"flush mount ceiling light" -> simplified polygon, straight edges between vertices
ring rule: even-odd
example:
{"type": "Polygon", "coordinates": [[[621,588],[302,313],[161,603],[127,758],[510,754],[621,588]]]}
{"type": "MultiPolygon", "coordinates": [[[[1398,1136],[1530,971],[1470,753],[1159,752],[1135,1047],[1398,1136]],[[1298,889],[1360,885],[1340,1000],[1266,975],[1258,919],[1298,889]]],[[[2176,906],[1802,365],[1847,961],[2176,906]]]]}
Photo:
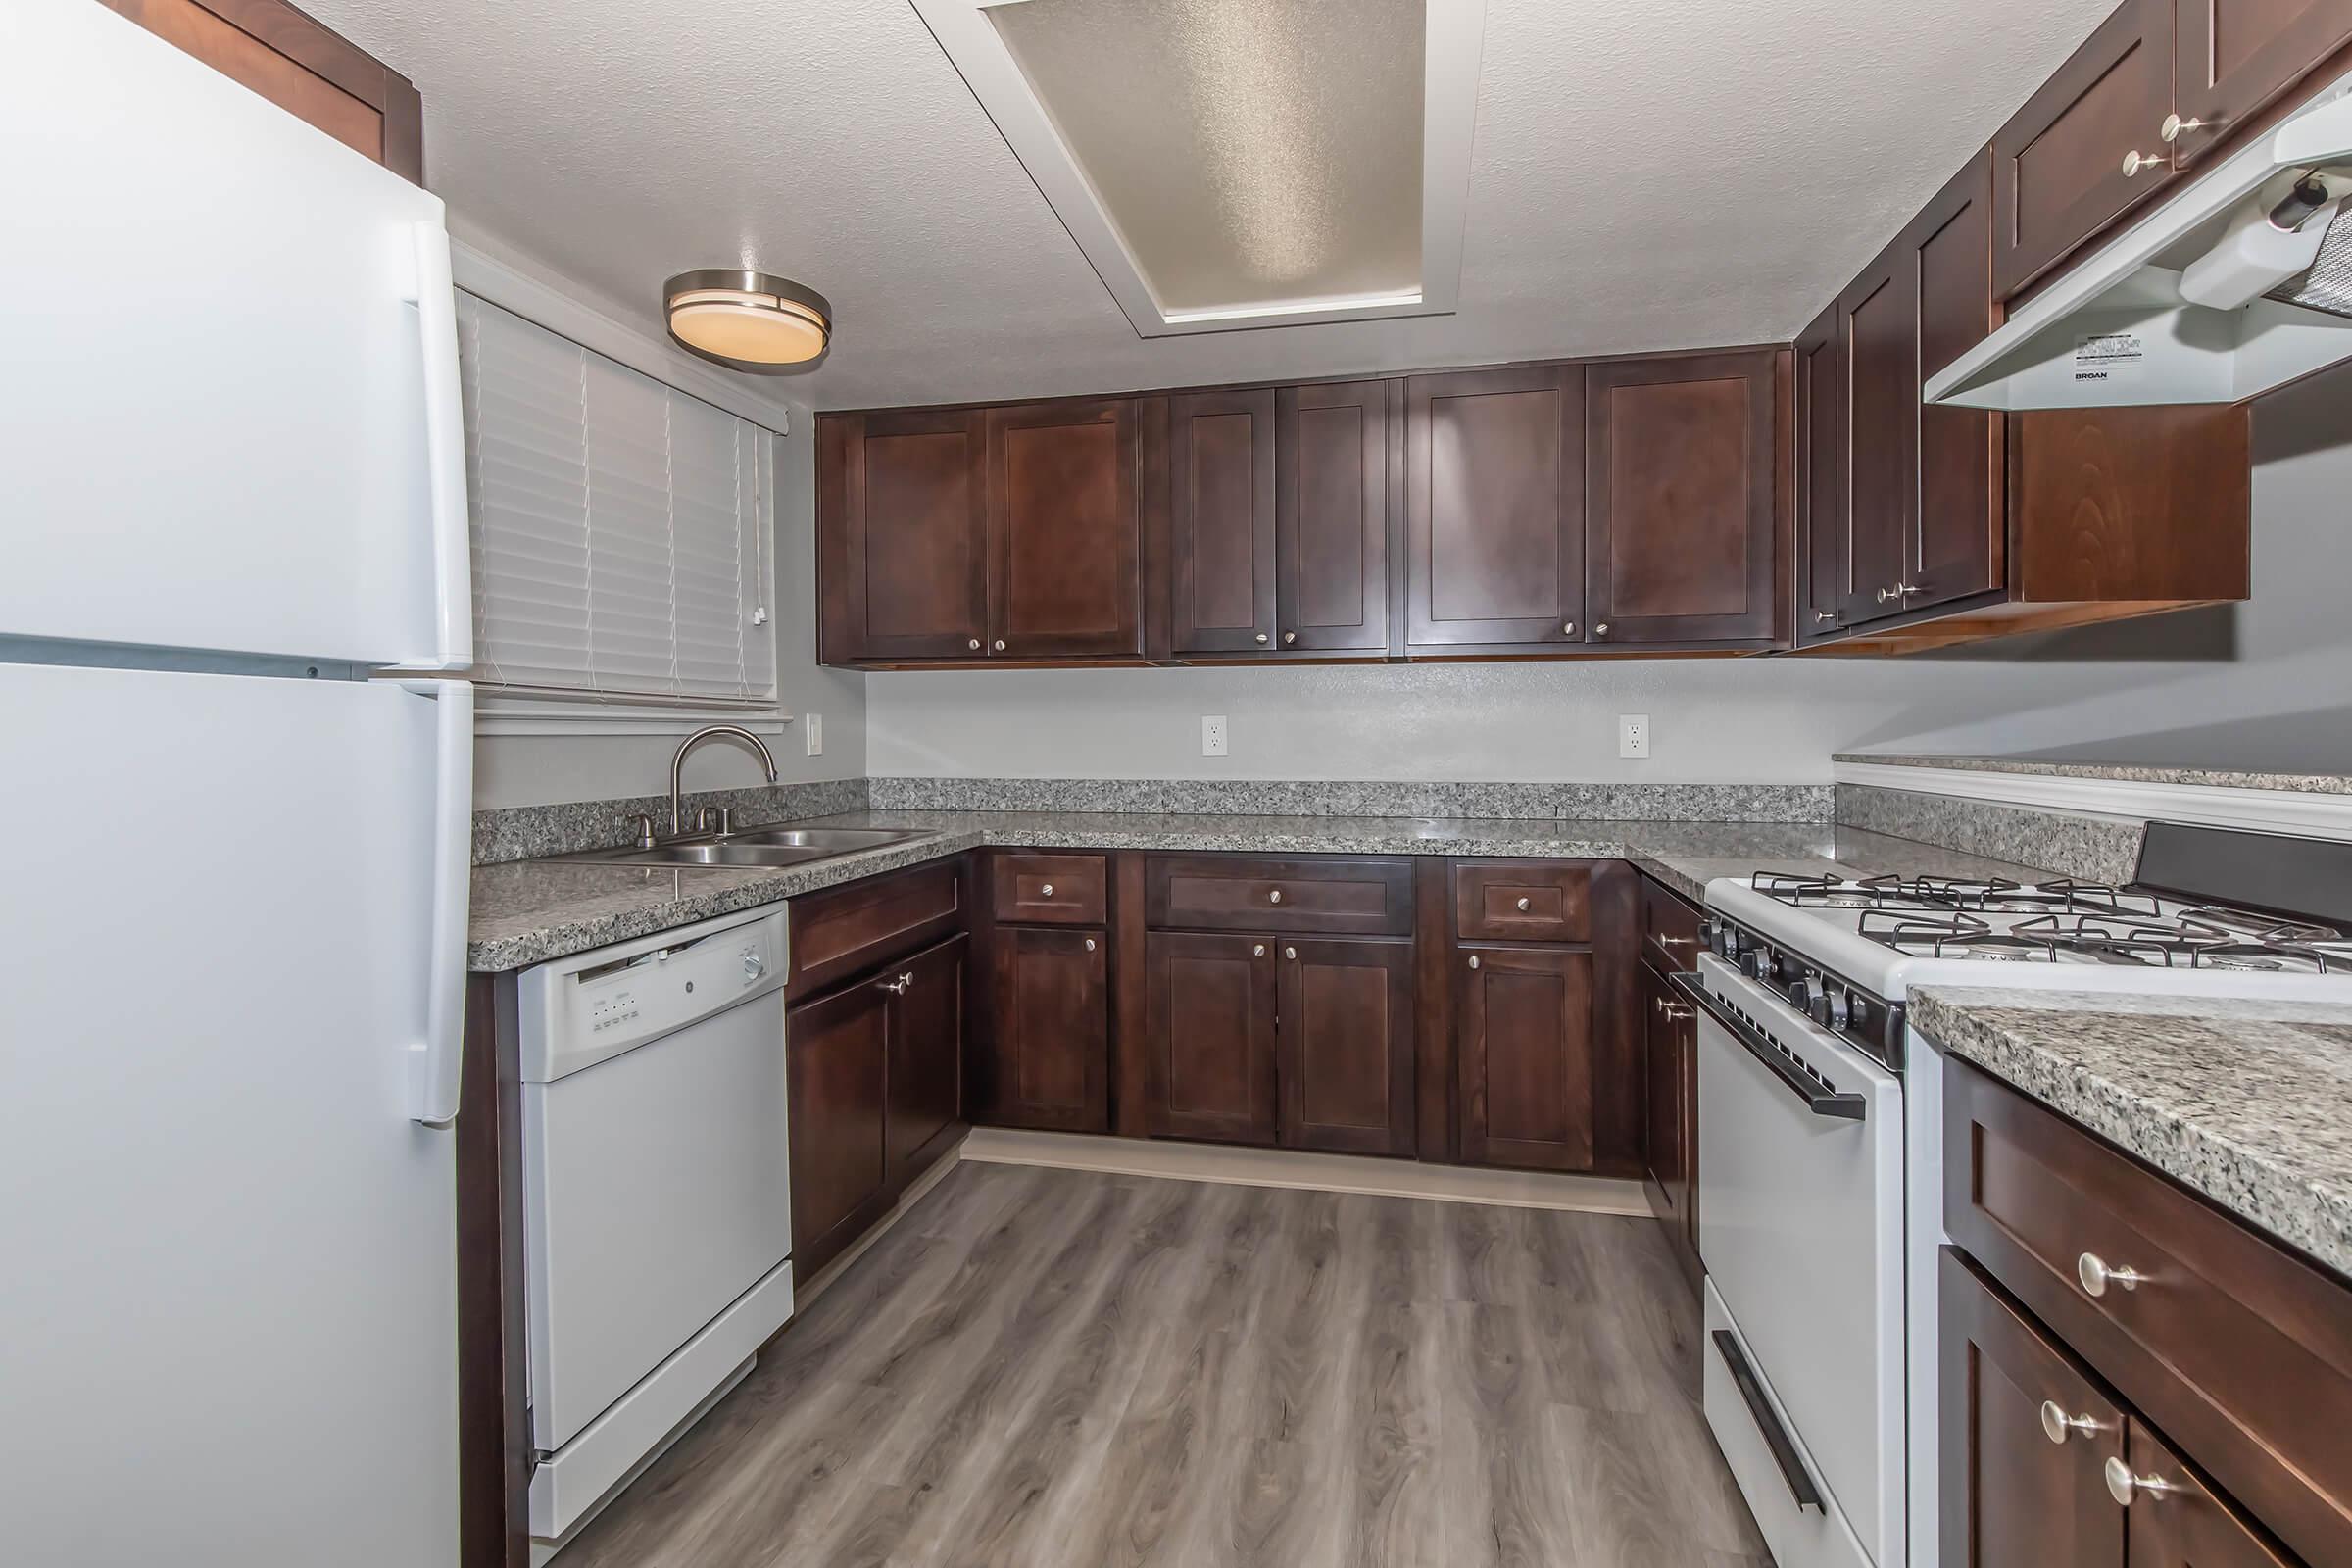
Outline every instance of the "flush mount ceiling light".
{"type": "Polygon", "coordinates": [[[1457,294],[1486,0],[910,0],[1142,336],[1451,313],[1457,294]]]}
{"type": "Polygon", "coordinates": [[[672,337],[692,354],[731,368],[758,373],[771,372],[814,360],[827,350],[833,314],[823,295],[786,278],[745,270],[710,269],[683,272],[668,279],[663,288],[666,320],[672,337]]]}

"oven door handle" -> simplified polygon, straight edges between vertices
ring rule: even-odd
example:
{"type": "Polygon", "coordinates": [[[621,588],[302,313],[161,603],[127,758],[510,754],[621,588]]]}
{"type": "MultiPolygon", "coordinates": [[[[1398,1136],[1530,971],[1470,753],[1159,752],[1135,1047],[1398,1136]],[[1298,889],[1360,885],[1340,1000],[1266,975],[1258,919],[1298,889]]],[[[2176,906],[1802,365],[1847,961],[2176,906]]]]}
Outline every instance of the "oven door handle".
{"type": "Polygon", "coordinates": [[[1726,1328],[1714,1331],[1711,1339],[1741,1399],[1750,1412],[1783,1478],[1799,1509],[1825,1511],[1820,1494],[1787,1431],[1772,1408],[1733,1333],[1726,1328]]]}
{"type": "Polygon", "coordinates": [[[1721,1004],[1705,987],[1699,971],[1672,973],[1669,980],[1743,1047],[1790,1092],[1805,1102],[1813,1115],[1860,1122],[1866,1118],[1867,1100],[1860,1094],[1828,1091],[1804,1075],[1787,1055],[1721,1004]]]}

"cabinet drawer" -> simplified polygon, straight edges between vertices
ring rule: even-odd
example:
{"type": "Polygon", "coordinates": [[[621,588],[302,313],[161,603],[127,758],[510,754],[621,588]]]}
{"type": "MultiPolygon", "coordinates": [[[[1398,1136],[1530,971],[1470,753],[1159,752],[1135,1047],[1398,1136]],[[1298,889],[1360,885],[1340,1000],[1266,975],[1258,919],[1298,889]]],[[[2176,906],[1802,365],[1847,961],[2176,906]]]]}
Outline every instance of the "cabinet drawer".
{"type": "Polygon", "coordinates": [[[993,864],[993,911],[995,919],[1004,923],[1103,925],[1106,921],[1107,863],[1105,856],[1022,853],[998,854],[993,864]]]}
{"type": "Polygon", "coordinates": [[[1406,935],[1412,930],[1411,867],[1406,859],[1282,859],[1217,856],[1152,856],[1146,863],[1146,923],[1154,927],[1357,935],[1406,935]]]}
{"type": "Polygon", "coordinates": [[[857,975],[866,968],[911,953],[960,929],[965,917],[963,861],[956,858],[862,880],[789,901],[789,975],[786,995],[797,999],[857,975]]]}
{"type": "Polygon", "coordinates": [[[2308,1561],[2352,1562],[2352,1290],[2030,1100],[1973,1068],[1955,1065],[1946,1082],[1946,1225],[1953,1239],[2202,1469],[2308,1561]]]}
{"type": "Polygon", "coordinates": [[[1453,870],[1457,934],[1461,940],[1510,940],[1582,944],[1590,939],[1590,866],[1576,861],[1497,861],[1458,863],[1453,870]]]}
{"type": "Polygon", "coordinates": [[[1642,881],[1645,959],[1669,972],[1693,969],[1699,948],[1700,911],[1687,901],[1646,876],[1642,881]]]}

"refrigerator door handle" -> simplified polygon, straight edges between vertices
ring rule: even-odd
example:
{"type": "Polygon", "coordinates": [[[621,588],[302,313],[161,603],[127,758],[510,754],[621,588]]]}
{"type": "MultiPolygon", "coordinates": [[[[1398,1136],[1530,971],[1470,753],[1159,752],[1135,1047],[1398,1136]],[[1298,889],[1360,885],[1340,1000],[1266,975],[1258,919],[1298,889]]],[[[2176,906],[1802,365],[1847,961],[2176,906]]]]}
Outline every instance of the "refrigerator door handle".
{"type": "Polygon", "coordinates": [[[463,1062],[472,807],[473,687],[464,681],[407,681],[403,690],[437,703],[434,816],[424,1038],[411,1047],[410,1117],[433,1128],[449,1126],[458,1115],[463,1062]]]}
{"type": "Polygon", "coordinates": [[[455,295],[449,237],[443,222],[427,219],[411,224],[414,253],[414,298],[420,340],[435,591],[435,653],[428,659],[390,667],[417,671],[464,670],[473,663],[469,513],[465,461],[465,438],[455,295]]]}

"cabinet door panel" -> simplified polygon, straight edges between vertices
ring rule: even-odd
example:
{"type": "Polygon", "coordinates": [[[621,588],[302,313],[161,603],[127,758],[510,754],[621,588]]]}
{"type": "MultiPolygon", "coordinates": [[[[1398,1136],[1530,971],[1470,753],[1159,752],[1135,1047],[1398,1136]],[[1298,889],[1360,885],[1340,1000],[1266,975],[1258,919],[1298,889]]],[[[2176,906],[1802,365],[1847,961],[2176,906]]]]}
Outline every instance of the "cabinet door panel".
{"type": "Polygon", "coordinates": [[[1275,396],[1270,390],[1182,395],[1171,400],[1169,518],[1174,650],[1177,654],[1260,651],[1272,648],[1276,569],[1275,396]]]}
{"type": "Polygon", "coordinates": [[[1418,647],[1576,644],[1584,640],[1584,367],[1571,365],[1410,377],[1407,384],[1408,642],[1418,647]]]}
{"type": "Polygon", "coordinates": [[[1293,1148],[1378,1154],[1410,1154],[1414,1150],[1412,948],[1411,940],[1301,939],[1283,943],[1279,989],[1279,1070],[1282,1143],[1293,1148]]]}
{"type": "Polygon", "coordinates": [[[1776,354],[1764,352],[1594,365],[1588,370],[1588,576],[1586,603],[1595,639],[1609,642],[1736,640],[1770,637],[1774,628],[1777,527],[1773,432],[1776,354]]]}
{"type": "Polygon", "coordinates": [[[2165,154],[2160,128],[2174,98],[2174,0],[2127,0],[1996,134],[1993,145],[1996,211],[1993,269],[1996,291],[2004,301],[2018,293],[2116,218],[2168,187],[2175,175],[2168,164],[2141,168],[2135,176],[2125,173],[2125,156],[2165,154]]]}
{"type": "Polygon", "coordinates": [[[825,418],[819,425],[818,514],[822,653],[830,662],[980,658],[988,628],[984,438],[978,414],[960,410],[920,410],[825,418]]]}
{"type": "Polygon", "coordinates": [[[1458,949],[1459,1015],[1457,1048],[1464,1161],[1571,1171],[1591,1169],[1594,1160],[1593,985],[1592,955],[1585,950],[1479,948],[1458,949]]]}
{"type": "Polygon", "coordinates": [[[1300,652],[1385,652],[1390,640],[1390,456],[1394,440],[1396,382],[1369,381],[1287,388],[1278,393],[1278,646],[1300,652]]]}
{"type": "Polygon", "coordinates": [[[2033,1324],[1978,1278],[1955,1250],[1945,1249],[1941,1263],[1942,1562],[1953,1568],[2007,1568],[2026,1563],[2067,1564],[2072,1568],[2124,1568],[2124,1510],[2107,1494],[2102,1466],[2124,1452],[2123,1414],[2033,1324]],[[2045,1402],[2082,1427],[2062,1428],[2063,1441],[2052,1443],[2043,1424],[2045,1402]]]}
{"type": "Polygon", "coordinates": [[[1109,1042],[1106,934],[1102,929],[1084,930],[998,927],[996,937],[993,1024],[984,1071],[988,1086],[979,1113],[993,1123],[1081,1132],[1108,1132],[1107,1077],[1109,1042]]]}
{"type": "Polygon", "coordinates": [[[2203,122],[2180,135],[2174,147],[2177,162],[2185,168],[2205,155],[2246,120],[2352,37],[2352,0],[2175,0],[2176,27],[2174,108],[2182,119],[2203,122]]]}
{"type": "Polygon", "coordinates": [[[1689,1119],[1683,1023],[1668,1010],[1682,1004],[1656,971],[1644,965],[1640,977],[1645,1040],[1648,1173],[1664,1198],[1673,1224],[1689,1231],[1688,1205],[1690,1189],[1689,1119]]]}
{"type": "Polygon", "coordinates": [[[2132,1568],[2292,1568],[2292,1559],[2273,1547],[2137,1417],[2128,1421],[2128,1461],[2133,1477],[2157,1481],[2167,1489],[2161,1493],[2139,1492],[2126,1511],[2128,1560],[2132,1568]]]}
{"type": "Polygon", "coordinates": [[[1906,250],[1898,242],[1850,287],[1843,299],[1847,474],[1845,515],[1848,533],[1851,591],[1838,607],[1840,623],[1850,625],[1901,612],[1900,588],[1909,585],[1918,508],[1920,377],[1917,343],[1917,274],[1906,250]]]}
{"type": "Polygon", "coordinates": [[[885,1136],[890,993],[871,982],[790,1010],[786,1024],[795,1272],[804,1279],[818,1270],[888,1207],[888,1161],[885,1136]]]}
{"type": "Polygon", "coordinates": [[[1843,423],[1843,343],[1838,307],[1833,303],[1795,343],[1796,543],[1798,563],[1795,639],[1801,646],[1836,632],[1839,608],[1852,592],[1846,519],[1846,454],[1843,423]]]}
{"type": "MultiPolygon", "coordinates": [[[[1905,601],[1906,609],[1921,609],[1999,587],[2003,568],[2004,506],[2002,417],[1988,412],[1921,402],[1920,406],[1918,553],[1911,583],[1919,592],[1905,601]]],[[[1917,267],[1921,371],[1932,376],[1985,337],[1995,325],[1990,277],[1991,173],[1989,151],[1977,159],[1942,190],[1907,230],[1904,242],[1917,267]]]]}
{"type": "Polygon", "coordinates": [[[1277,1127],[1276,1069],[1277,961],[1274,937],[1152,933],[1147,938],[1147,1122],[1152,1135],[1257,1144],[1273,1144],[1277,1127]]]}
{"type": "Polygon", "coordinates": [[[989,498],[991,649],[1002,658],[1139,658],[1142,653],[1140,611],[1139,440],[1133,402],[1120,399],[997,409],[987,415],[989,498]]]}
{"type": "Polygon", "coordinates": [[[891,1004],[886,1120],[887,1185],[893,1194],[903,1190],[937,1155],[939,1143],[962,1118],[961,1078],[969,938],[960,934],[912,957],[894,970],[890,984],[904,984],[891,1004]]]}

